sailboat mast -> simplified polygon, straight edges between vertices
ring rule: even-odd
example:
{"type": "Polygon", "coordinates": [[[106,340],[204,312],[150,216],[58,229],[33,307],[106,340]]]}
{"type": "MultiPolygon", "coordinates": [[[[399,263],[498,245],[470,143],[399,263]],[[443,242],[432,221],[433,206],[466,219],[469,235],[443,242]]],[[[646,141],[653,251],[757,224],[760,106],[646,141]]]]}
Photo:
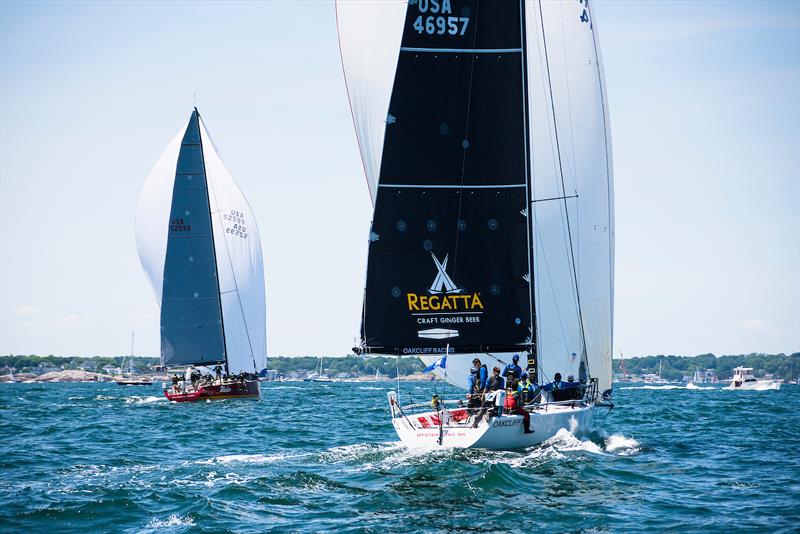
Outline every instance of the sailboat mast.
{"type": "Polygon", "coordinates": [[[134,347],[135,331],[132,331],[131,342],[131,349],[129,363],[129,375],[132,374],[132,362],[134,351],[134,347]]]}
{"type": "Polygon", "coordinates": [[[194,119],[196,123],[198,134],[200,150],[200,156],[203,169],[203,174],[206,179],[206,195],[208,204],[212,249],[214,261],[214,276],[216,284],[219,306],[221,333],[222,333],[223,353],[225,360],[225,373],[229,374],[227,343],[225,334],[224,317],[222,306],[221,290],[219,280],[219,269],[214,236],[213,215],[211,211],[210,186],[208,182],[208,174],[206,168],[202,135],[200,135],[199,112],[195,106],[194,119]]]}
{"type": "Polygon", "coordinates": [[[526,196],[528,255],[528,269],[529,283],[531,344],[526,371],[529,377],[532,376],[537,383],[539,382],[538,371],[539,367],[537,346],[538,332],[535,302],[535,292],[533,223],[532,186],[530,147],[529,139],[530,135],[530,125],[528,109],[527,48],[527,40],[525,19],[525,0],[520,0],[520,24],[522,59],[521,63],[522,79],[524,127],[524,145],[526,196]]]}

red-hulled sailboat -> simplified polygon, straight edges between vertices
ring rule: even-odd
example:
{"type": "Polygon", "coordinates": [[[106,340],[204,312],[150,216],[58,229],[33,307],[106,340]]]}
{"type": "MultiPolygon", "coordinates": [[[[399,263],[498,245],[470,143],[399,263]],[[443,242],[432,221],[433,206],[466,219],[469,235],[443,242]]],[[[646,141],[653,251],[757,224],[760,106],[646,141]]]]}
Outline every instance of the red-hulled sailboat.
{"type": "Polygon", "coordinates": [[[140,198],[137,214],[137,244],[141,262],[160,304],[161,348],[162,365],[169,370],[180,368],[183,380],[174,375],[172,387],[164,387],[165,396],[171,401],[182,402],[236,398],[260,398],[258,372],[266,366],[266,319],[263,263],[259,235],[251,208],[220,159],[196,107],[188,123],[171,142],[149,175],[140,198]]]}

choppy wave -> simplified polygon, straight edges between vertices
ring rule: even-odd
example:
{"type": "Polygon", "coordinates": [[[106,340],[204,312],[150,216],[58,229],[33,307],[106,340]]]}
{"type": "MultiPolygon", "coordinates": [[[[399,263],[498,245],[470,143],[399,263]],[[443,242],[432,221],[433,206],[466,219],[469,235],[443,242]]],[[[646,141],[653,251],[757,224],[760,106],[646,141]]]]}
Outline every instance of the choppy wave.
{"type": "MultiPolygon", "coordinates": [[[[399,442],[389,421],[384,387],[350,383],[298,386],[266,384],[262,402],[169,403],[161,396],[125,396],[118,387],[105,384],[50,384],[24,391],[0,387],[0,435],[14,436],[0,444],[3,483],[0,487],[0,523],[10,531],[38,531],[67,526],[76,530],[165,531],[312,531],[395,531],[401,528],[406,533],[458,530],[518,531],[519,515],[508,510],[535,510],[535,524],[540,529],[625,532],[667,530],[679,524],[705,530],[746,528],[791,531],[800,520],[800,491],[795,480],[800,458],[785,451],[800,450],[800,387],[756,395],[705,394],[688,386],[654,385],[615,391],[615,409],[596,413],[593,433],[577,436],[564,429],[543,444],[516,451],[409,449],[399,442]],[[741,432],[741,419],[759,420],[759,432],[741,432]],[[736,502],[735,509],[717,505],[736,502]],[[673,389],[669,394],[650,389],[673,389]]],[[[404,394],[428,399],[436,384],[403,384],[404,394]]]]}

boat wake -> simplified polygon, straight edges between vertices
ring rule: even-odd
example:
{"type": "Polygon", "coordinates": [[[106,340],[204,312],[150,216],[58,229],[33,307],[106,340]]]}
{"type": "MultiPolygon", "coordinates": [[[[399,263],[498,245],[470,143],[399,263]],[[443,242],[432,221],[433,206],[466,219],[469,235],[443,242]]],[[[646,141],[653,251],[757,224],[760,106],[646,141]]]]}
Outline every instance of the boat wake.
{"type": "Polygon", "coordinates": [[[730,388],[726,387],[721,389],[728,391],[763,391],[780,390],[780,384],[776,383],[770,383],[768,384],[760,384],[755,387],[743,388],[730,388]]]}
{"type": "Polygon", "coordinates": [[[212,465],[219,464],[223,465],[242,464],[268,464],[278,462],[284,460],[297,458],[302,455],[280,454],[269,455],[259,454],[233,454],[220,456],[205,460],[199,460],[193,463],[200,465],[212,465]]]}
{"type": "Polygon", "coordinates": [[[511,467],[535,467],[547,461],[564,459],[574,452],[605,456],[629,456],[642,452],[642,447],[636,439],[618,434],[608,435],[601,431],[593,434],[591,438],[581,439],[565,429],[561,429],[555,436],[538,445],[519,451],[497,451],[481,449],[441,448],[408,448],[401,442],[368,443],[335,447],[320,453],[317,458],[318,462],[324,464],[345,464],[353,467],[349,470],[361,472],[368,471],[388,471],[400,468],[430,465],[451,461],[466,462],[475,465],[507,464],[511,467]]]}
{"type": "Polygon", "coordinates": [[[132,396],[130,397],[125,397],[125,403],[130,404],[149,404],[157,402],[165,402],[169,400],[166,397],[162,396],[146,396],[142,397],[138,396],[132,396]]]}

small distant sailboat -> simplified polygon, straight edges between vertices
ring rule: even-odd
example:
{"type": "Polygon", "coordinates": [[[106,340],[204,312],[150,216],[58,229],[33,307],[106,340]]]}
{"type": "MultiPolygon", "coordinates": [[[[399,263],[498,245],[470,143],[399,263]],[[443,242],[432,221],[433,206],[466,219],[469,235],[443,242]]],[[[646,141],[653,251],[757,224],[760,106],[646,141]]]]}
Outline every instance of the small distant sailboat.
{"type": "Polygon", "coordinates": [[[117,374],[114,378],[114,380],[118,385],[135,386],[145,386],[152,385],[152,380],[144,377],[134,375],[133,366],[134,342],[135,336],[135,332],[132,332],[131,345],[131,353],[129,358],[127,358],[128,362],[128,371],[127,376],[123,376],[123,370],[125,366],[125,362],[126,358],[124,357],[117,374]]]}
{"type": "Polygon", "coordinates": [[[266,312],[263,264],[259,235],[251,208],[223,164],[196,107],[187,124],[171,142],[150,173],[141,195],[137,215],[137,244],[142,265],[160,304],[161,346],[161,364],[169,370],[186,369],[183,380],[174,375],[172,387],[164,390],[166,398],[177,402],[239,398],[260,398],[258,372],[266,367],[266,312]]]}
{"type": "Polygon", "coordinates": [[[659,361],[658,373],[651,373],[643,375],[643,379],[644,383],[649,384],[656,384],[660,385],[669,383],[670,382],[662,377],[662,367],[663,361],[661,358],[659,361]]]}
{"type": "Polygon", "coordinates": [[[9,368],[9,378],[8,382],[13,383],[14,383],[18,382],[14,375],[13,370],[14,369],[9,368]]]}
{"type": "Polygon", "coordinates": [[[612,171],[605,88],[593,17],[586,2],[502,1],[336,1],[341,56],[358,142],[374,210],[370,234],[360,340],[355,353],[418,357],[443,380],[465,389],[475,356],[491,370],[519,354],[528,374],[539,384],[572,374],[581,385],[582,398],[566,402],[544,397],[525,406],[534,433],[524,433],[522,414],[476,417],[457,400],[437,400],[435,412],[429,403],[400,406],[399,391],[389,394],[392,425],[405,445],[507,449],[538,444],[565,428],[579,435],[591,430],[593,408],[611,397],[614,235],[612,171]]]}
{"type": "Polygon", "coordinates": [[[317,366],[313,372],[306,376],[303,380],[310,382],[333,382],[334,380],[323,372],[323,357],[320,357],[318,360],[317,366]]]}

